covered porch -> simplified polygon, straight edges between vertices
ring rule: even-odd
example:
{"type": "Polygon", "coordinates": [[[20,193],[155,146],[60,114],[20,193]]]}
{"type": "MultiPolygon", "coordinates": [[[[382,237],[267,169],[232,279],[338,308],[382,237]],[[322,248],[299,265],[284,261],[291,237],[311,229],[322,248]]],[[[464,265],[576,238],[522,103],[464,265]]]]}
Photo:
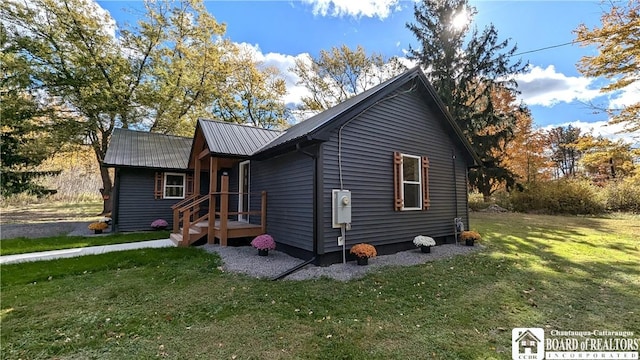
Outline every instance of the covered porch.
{"type": "MultiPolygon", "coordinates": [[[[173,214],[173,229],[170,238],[179,246],[187,246],[207,236],[207,243],[213,244],[217,242],[222,246],[227,246],[228,239],[251,237],[257,236],[266,232],[266,192],[253,194],[248,191],[248,166],[246,166],[246,175],[244,186],[238,186],[238,191],[229,191],[229,169],[237,168],[243,159],[214,156],[204,142],[201,146],[205,148],[192,157],[189,166],[194,170],[193,183],[193,194],[172,206],[173,214]],[[203,178],[208,173],[208,190],[207,194],[200,194],[203,178]],[[260,205],[254,204],[259,199],[260,205]],[[255,209],[260,209],[252,211],[250,205],[255,209]],[[250,204],[251,198],[255,202],[250,204]]],[[[196,138],[195,145],[199,145],[196,138]]]]}

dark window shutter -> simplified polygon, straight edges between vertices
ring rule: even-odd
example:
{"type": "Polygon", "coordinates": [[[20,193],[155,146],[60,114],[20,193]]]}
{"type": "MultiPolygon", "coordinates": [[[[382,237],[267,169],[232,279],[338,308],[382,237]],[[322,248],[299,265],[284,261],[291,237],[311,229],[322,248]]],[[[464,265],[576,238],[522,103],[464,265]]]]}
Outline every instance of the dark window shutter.
{"type": "Polygon", "coordinates": [[[429,160],[427,156],[422,156],[421,161],[422,178],[422,182],[423,190],[422,188],[423,198],[423,210],[428,210],[430,206],[429,185],[429,160]]]}
{"type": "Polygon", "coordinates": [[[186,174],[185,194],[185,197],[191,196],[194,192],[194,178],[192,174],[186,174]]]}
{"type": "Polygon", "coordinates": [[[394,210],[398,211],[402,210],[403,205],[402,192],[402,155],[398,152],[394,152],[393,158],[394,172],[394,210]]]}
{"type": "Polygon", "coordinates": [[[155,199],[162,199],[163,197],[163,193],[164,185],[163,187],[164,178],[164,174],[161,172],[156,172],[155,175],[155,182],[154,195],[155,199]]]}

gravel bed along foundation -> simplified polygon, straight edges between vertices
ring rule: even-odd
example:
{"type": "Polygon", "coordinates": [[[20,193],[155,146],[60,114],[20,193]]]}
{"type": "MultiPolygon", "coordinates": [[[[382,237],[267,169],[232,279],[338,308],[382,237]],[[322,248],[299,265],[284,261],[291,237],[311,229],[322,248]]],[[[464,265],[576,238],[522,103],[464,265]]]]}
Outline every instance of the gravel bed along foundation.
{"type": "MultiPolygon", "coordinates": [[[[287,276],[283,280],[305,280],[326,277],[341,281],[347,281],[365,276],[368,272],[377,270],[385,266],[410,266],[480,250],[483,246],[477,245],[473,247],[453,244],[434,246],[429,254],[421,253],[419,249],[408,250],[389,255],[383,255],[369,259],[369,266],[358,266],[354,261],[350,261],[345,264],[340,263],[324,267],[309,265],[287,276]]],[[[270,250],[268,256],[258,256],[255,248],[249,246],[237,247],[224,247],[209,244],[201,247],[206,251],[218,253],[223,258],[223,271],[237,272],[260,278],[272,278],[305,261],[276,250],[270,250]]]]}

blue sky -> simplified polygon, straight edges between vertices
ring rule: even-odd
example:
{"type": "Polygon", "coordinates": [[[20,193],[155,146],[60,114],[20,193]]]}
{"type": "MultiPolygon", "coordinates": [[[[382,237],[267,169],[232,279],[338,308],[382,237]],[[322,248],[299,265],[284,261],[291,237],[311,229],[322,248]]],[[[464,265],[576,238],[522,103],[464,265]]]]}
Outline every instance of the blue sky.
{"type": "MultiPolygon", "coordinates": [[[[297,1],[207,1],[206,5],[210,13],[219,21],[227,24],[227,37],[238,43],[244,43],[254,49],[258,58],[267,64],[277,66],[286,76],[289,91],[287,102],[297,102],[304,90],[295,85],[296,76],[287,71],[298,57],[308,54],[316,56],[320,50],[345,44],[351,47],[362,45],[367,51],[381,53],[387,56],[403,56],[410,46],[417,46],[417,41],[404,24],[413,21],[413,1],[385,0],[301,0],[297,1]]],[[[530,64],[529,72],[518,77],[521,99],[531,108],[536,126],[545,127],[573,124],[587,131],[592,128],[595,133],[616,138],[622,136],[614,134],[620,129],[606,126],[606,114],[594,114],[587,104],[591,102],[603,106],[627,104],[640,97],[640,84],[634,84],[624,91],[614,94],[602,94],[597,91],[606,80],[585,78],[577,71],[576,64],[582,56],[596,54],[596,47],[582,47],[578,45],[569,45],[521,55],[522,60],[530,64]]],[[[519,53],[570,42],[576,38],[572,32],[581,22],[590,27],[600,24],[600,17],[604,9],[601,1],[497,1],[477,0],[469,2],[478,10],[472,25],[481,28],[490,23],[495,24],[501,39],[510,38],[518,47],[519,53]]],[[[135,20],[129,10],[141,7],[140,2],[112,1],[97,1],[118,23],[135,20]]],[[[626,134],[624,138],[631,140],[632,135],[626,134]]]]}

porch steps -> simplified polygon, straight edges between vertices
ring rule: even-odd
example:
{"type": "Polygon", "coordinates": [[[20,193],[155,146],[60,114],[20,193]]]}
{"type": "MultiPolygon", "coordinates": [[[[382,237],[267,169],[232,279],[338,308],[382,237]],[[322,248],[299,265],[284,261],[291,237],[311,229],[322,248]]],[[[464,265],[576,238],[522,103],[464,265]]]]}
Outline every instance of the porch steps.
{"type": "Polygon", "coordinates": [[[189,238],[187,242],[184,241],[182,233],[183,229],[184,228],[180,228],[180,233],[170,233],[170,239],[178,246],[188,246],[192,243],[200,239],[208,234],[208,222],[200,222],[192,225],[189,229],[189,238]]]}

